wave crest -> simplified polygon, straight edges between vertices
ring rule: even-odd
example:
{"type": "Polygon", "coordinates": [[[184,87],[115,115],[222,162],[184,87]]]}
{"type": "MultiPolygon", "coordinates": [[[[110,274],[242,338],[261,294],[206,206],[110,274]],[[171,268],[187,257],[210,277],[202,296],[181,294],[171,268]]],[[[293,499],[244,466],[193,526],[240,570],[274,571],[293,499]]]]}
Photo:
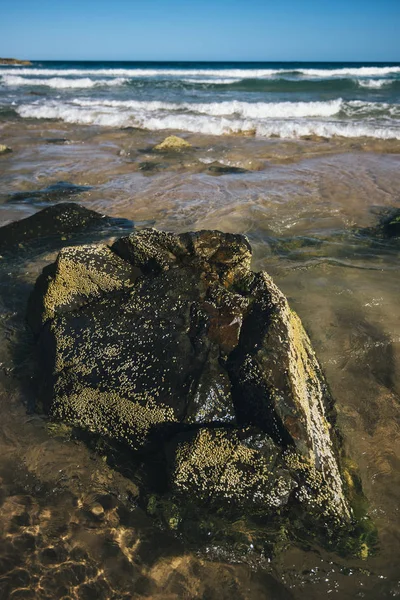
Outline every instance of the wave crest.
{"type": "Polygon", "coordinates": [[[243,103],[215,103],[190,105],[190,111],[179,104],[156,102],[149,103],[136,101],[105,101],[75,100],[72,104],[52,102],[41,104],[35,103],[20,106],[17,110],[21,117],[35,118],[60,119],[69,123],[90,124],[115,127],[130,126],[153,130],[162,130],[169,129],[216,135],[254,131],[258,136],[265,137],[278,136],[286,138],[296,138],[307,135],[354,137],[370,137],[382,139],[400,139],[400,126],[393,125],[388,127],[386,122],[376,122],[364,120],[366,110],[380,112],[394,110],[391,105],[357,102],[349,103],[344,106],[342,100],[322,103],[281,103],[271,104],[266,114],[266,103],[262,103],[262,111],[257,104],[243,103]],[[353,121],[327,120],[319,120],[336,115],[339,110],[353,111],[355,116],[360,116],[363,120],[353,121]]]}
{"type": "Polygon", "coordinates": [[[35,68],[0,68],[0,74],[4,75],[61,77],[74,76],[122,77],[135,78],[158,77],[200,77],[204,79],[215,78],[225,79],[230,78],[239,79],[280,77],[285,75],[315,78],[348,77],[379,77],[400,74],[400,66],[385,66],[375,67],[342,67],[335,69],[311,68],[300,68],[296,69],[290,68],[270,69],[260,68],[256,69],[252,68],[203,69],[161,68],[140,68],[136,67],[124,68],[70,69],[35,68]]]}
{"type": "Polygon", "coordinates": [[[130,80],[124,78],[96,80],[88,78],[71,79],[55,77],[46,79],[42,79],[28,78],[20,76],[7,75],[3,75],[2,80],[3,85],[12,86],[44,86],[59,89],[67,89],[90,88],[104,86],[117,86],[123,84],[130,80]]]}

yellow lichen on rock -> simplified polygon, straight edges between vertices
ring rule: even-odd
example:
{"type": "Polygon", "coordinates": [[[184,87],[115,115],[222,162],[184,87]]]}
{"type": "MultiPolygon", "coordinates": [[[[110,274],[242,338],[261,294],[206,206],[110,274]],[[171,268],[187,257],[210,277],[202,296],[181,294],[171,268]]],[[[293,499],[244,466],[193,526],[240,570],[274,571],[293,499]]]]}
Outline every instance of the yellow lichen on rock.
{"type": "Polygon", "coordinates": [[[244,502],[271,508],[280,506],[293,487],[293,482],[285,473],[275,468],[276,453],[272,447],[270,453],[261,453],[257,450],[249,447],[240,442],[239,436],[226,430],[217,430],[201,429],[192,441],[182,443],[178,446],[173,477],[174,484],[177,490],[191,492],[207,501],[217,500],[222,498],[226,501],[244,502]]]}
{"type": "Polygon", "coordinates": [[[98,297],[103,293],[121,289],[130,284],[129,275],[129,266],[105,245],[86,245],[82,246],[64,248],[58,256],[55,275],[49,280],[47,290],[43,300],[43,311],[42,318],[43,322],[54,317],[58,308],[75,303],[79,306],[92,297],[98,297]],[[126,277],[121,277],[122,273],[126,277]]]}
{"type": "Polygon", "coordinates": [[[124,398],[115,392],[104,392],[91,388],[82,388],[79,392],[57,398],[52,409],[52,416],[60,420],[64,420],[73,425],[98,434],[124,442],[135,449],[146,441],[152,427],[157,425],[176,422],[173,409],[159,402],[155,402],[152,398],[138,395],[137,400],[124,398]]]}
{"type": "Polygon", "coordinates": [[[167,136],[164,141],[154,147],[154,150],[159,151],[179,150],[191,148],[193,146],[189,142],[175,135],[167,136]]]}

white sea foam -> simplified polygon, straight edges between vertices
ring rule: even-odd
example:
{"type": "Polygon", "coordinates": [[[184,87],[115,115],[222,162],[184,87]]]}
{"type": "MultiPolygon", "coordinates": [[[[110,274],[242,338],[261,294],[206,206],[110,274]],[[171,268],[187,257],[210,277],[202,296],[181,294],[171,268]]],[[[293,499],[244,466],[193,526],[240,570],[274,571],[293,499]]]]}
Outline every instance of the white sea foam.
{"type": "Polygon", "coordinates": [[[304,77],[316,78],[345,77],[382,77],[386,75],[400,74],[400,66],[387,66],[385,67],[344,67],[336,69],[318,69],[314,68],[286,69],[173,69],[129,68],[109,69],[105,68],[95,69],[62,69],[40,68],[12,68],[6,67],[0,68],[0,74],[56,77],[79,76],[97,76],[138,78],[153,77],[173,77],[180,79],[184,77],[225,78],[243,79],[248,78],[268,78],[296,73],[304,77]]]}
{"type": "Polygon", "coordinates": [[[242,81],[242,79],[240,78],[220,78],[204,79],[196,77],[194,78],[195,77],[191,78],[183,78],[182,81],[186,83],[190,83],[211,84],[231,84],[236,83],[242,81]]]}
{"type": "Polygon", "coordinates": [[[346,76],[357,77],[367,77],[382,76],[400,73],[400,66],[393,66],[391,67],[364,67],[350,68],[346,67],[335,69],[299,69],[297,72],[303,75],[313,77],[342,77],[346,76]]]}
{"type": "MultiPolygon", "coordinates": [[[[231,111],[228,115],[215,110],[217,103],[210,103],[206,114],[204,105],[198,104],[197,112],[182,112],[182,105],[172,105],[160,102],[156,103],[105,101],[101,103],[93,101],[75,101],[75,103],[58,103],[53,101],[44,103],[37,102],[20,106],[17,110],[22,117],[60,119],[66,122],[118,127],[125,126],[134,126],[152,130],[164,130],[169,129],[216,135],[254,130],[258,136],[269,137],[273,135],[288,138],[296,138],[306,135],[357,137],[370,137],[383,139],[400,138],[400,122],[391,123],[365,120],[349,121],[332,120],[332,109],[321,118],[321,106],[317,115],[315,108],[306,112],[302,106],[300,113],[298,106],[307,103],[276,103],[274,116],[270,118],[266,115],[260,117],[260,112],[246,113],[242,105],[240,113],[231,111]],[[293,104],[290,110],[284,105],[293,104]],[[276,108],[281,104],[281,112],[276,108]]],[[[351,107],[355,110],[364,109],[361,102],[351,107]]],[[[308,103],[314,105],[331,103],[308,103]]]]}
{"type": "Polygon", "coordinates": [[[366,80],[360,79],[361,80],[356,80],[359,86],[367,88],[378,89],[388,85],[391,85],[393,80],[389,79],[370,79],[366,80]]]}
{"type": "Polygon", "coordinates": [[[54,77],[46,79],[29,78],[20,76],[8,75],[3,75],[2,81],[3,85],[12,86],[45,86],[58,89],[90,88],[102,86],[115,86],[122,85],[129,80],[125,78],[104,79],[94,80],[87,77],[83,78],[73,79],[54,77]]]}
{"type": "Polygon", "coordinates": [[[331,101],[319,102],[272,102],[268,103],[260,102],[253,103],[236,101],[228,101],[205,103],[177,103],[157,101],[148,101],[88,100],[75,99],[71,103],[83,107],[103,107],[151,112],[158,111],[180,111],[204,114],[212,116],[224,116],[229,117],[234,116],[257,119],[302,117],[313,116],[328,117],[337,114],[343,108],[343,100],[339,98],[331,101]]]}

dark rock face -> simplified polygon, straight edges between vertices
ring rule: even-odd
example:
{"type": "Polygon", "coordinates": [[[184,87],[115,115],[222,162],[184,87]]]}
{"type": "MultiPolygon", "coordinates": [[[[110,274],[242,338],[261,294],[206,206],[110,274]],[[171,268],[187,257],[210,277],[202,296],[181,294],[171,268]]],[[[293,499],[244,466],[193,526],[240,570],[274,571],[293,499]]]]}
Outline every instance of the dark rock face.
{"type": "Polygon", "coordinates": [[[103,245],[63,248],[54,264],[44,270],[31,297],[28,320],[38,336],[45,367],[43,372],[45,383],[41,396],[51,416],[130,447],[133,451],[164,450],[169,492],[179,506],[207,506],[211,510],[238,510],[279,519],[301,506],[308,519],[319,523],[318,527],[341,528],[350,524],[351,513],[343,488],[327,415],[331,401],[319,364],[298,316],[290,308],[286,299],[267,274],[250,271],[251,249],[245,237],[210,230],[177,235],[146,228],[118,240],[111,248],[103,245]]]}
{"type": "Polygon", "coordinates": [[[8,202],[22,202],[35,204],[36,203],[50,203],[64,201],[69,198],[76,195],[89,190],[93,188],[89,186],[82,186],[69,183],[69,182],[60,181],[41,190],[35,190],[24,192],[19,192],[12,195],[8,200],[8,202]]]}
{"type": "Polygon", "coordinates": [[[127,220],[110,218],[91,210],[86,209],[74,203],[62,203],[49,207],[27,218],[8,224],[0,229],[0,253],[5,254],[28,250],[37,247],[44,246],[49,249],[53,247],[58,248],[65,244],[67,240],[72,241],[74,237],[90,232],[98,232],[115,228],[127,228],[132,229],[133,224],[127,220]]]}

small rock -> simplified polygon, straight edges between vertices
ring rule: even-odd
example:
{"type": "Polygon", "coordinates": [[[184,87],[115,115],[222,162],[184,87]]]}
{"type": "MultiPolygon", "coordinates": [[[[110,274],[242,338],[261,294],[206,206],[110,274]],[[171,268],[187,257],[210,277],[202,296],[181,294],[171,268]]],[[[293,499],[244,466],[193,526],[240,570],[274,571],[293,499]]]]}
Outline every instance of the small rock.
{"type": "Polygon", "coordinates": [[[154,147],[154,150],[158,151],[162,151],[179,150],[191,148],[193,146],[189,142],[179,137],[173,135],[167,137],[164,141],[154,147]]]}
{"type": "Polygon", "coordinates": [[[90,511],[93,516],[97,518],[101,518],[103,517],[105,512],[103,507],[100,503],[96,503],[91,506],[90,511]]]}
{"type": "Polygon", "coordinates": [[[228,165],[215,161],[208,166],[208,171],[212,174],[216,175],[233,174],[237,174],[246,173],[247,171],[246,169],[239,167],[232,166],[228,165]]]}
{"type": "Polygon", "coordinates": [[[0,145],[0,154],[12,152],[11,148],[8,147],[8,146],[1,144],[0,145]]]}
{"type": "Polygon", "coordinates": [[[45,140],[47,144],[64,144],[68,142],[69,140],[66,138],[48,138],[45,140]]]}

